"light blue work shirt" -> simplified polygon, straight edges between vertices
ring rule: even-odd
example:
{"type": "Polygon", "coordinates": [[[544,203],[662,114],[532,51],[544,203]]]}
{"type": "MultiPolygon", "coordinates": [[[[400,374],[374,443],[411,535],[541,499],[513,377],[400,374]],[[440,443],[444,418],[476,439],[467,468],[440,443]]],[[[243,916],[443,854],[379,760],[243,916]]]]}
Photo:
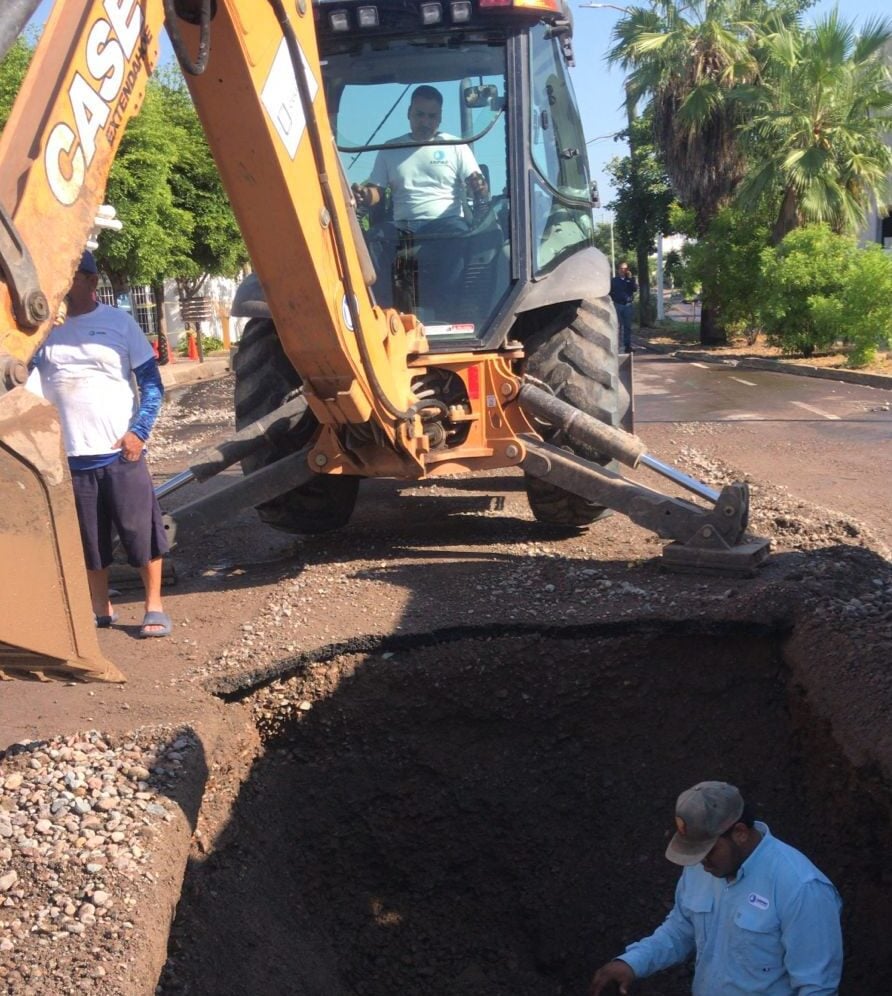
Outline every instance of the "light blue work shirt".
{"type": "Polygon", "coordinates": [[[840,917],[841,901],[835,887],[802,853],[771,836],[767,824],[754,823],[764,838],[741,866],[733,882],[713,876],[698,865],[685,867],[676,888],[675,905],[663,923],[651,936],[630,945],[620,957],[641,978],[696,956],[693,996],[739,996],[757,993],[766,996],[830,996],[838,991],[843,962],[840,917]]]}

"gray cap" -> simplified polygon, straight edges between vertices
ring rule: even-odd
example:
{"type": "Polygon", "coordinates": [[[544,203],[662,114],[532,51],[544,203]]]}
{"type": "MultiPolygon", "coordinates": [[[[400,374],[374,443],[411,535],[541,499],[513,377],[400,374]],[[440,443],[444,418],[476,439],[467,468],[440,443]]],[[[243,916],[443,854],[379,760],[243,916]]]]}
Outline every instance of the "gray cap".
{"type": "Polygon", "coordinates": [[[697,864],[704,859],[721,835],[739,821],[744,809],[744,801],[738,789],[728,783],[717,781],[705,781],[698,784],[680,794],[676,802],[675,819],[677,830],[666,850],[666,857],[674,863],[685,866],[697,864]]]}

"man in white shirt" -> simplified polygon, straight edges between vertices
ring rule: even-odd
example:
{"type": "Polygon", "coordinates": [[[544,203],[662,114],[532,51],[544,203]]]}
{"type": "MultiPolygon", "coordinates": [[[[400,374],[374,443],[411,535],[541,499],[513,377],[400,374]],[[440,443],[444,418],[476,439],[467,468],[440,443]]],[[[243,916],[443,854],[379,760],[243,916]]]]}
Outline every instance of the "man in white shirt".
{"type": "Polygon", "coordinates": [[[171,618],[163,611],[161,595],[162,556],[169,548],[144,449],[162,402],[164,392],[154,353],[140,327],[127,312],[97,302],[98,269],[91,252],[84,252],[67,299],[67,317],[52,332],[33,360],[43,396],[58,408],[71,475],[96,625],[106,629],[118,619],[109,602],[108,574],[112,558],[114,528],[132,566],[140,570],[145,590],[145,609],[140,630],[140,637],[165,637],[171,633],[171,618]],[[130,378],[137,380],[138,404],[130,378]]]}
{"type": "MultiPolygon", "coordinates": [[[[443,101],[442,94],[433,86],[421,85],[413,91],[408,113],[411,132],[394,140],[393,147],[379,150],[369,181],[352,187],[358,206],[368,209],[381,202],[386,188],[391,190],[394,224],[404,243],[413,241],[424,249],[419,254],[419,301],[436,311],[453,298],[459,287],[463,262],[462,254],[455,244],[455,237],[468,233],[469,221],[465,216],[466,195],[476,203],[485,202],[489,196],[488,186],[469,147],[454,136],[439,131],[443,101]]],[[[390,305],[390,268],[396,248],[396,233],[381,231],[369,241],[379,278],[377,295],[381,304],[390,305]]]]}

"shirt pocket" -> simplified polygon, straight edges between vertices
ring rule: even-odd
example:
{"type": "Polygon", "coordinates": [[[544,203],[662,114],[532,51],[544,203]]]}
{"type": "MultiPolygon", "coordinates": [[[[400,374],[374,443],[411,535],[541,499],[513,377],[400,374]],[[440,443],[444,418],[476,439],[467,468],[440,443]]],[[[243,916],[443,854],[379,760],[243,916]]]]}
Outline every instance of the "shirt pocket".
{"type": "Polygon", "coordinates": [[[772,910],[745,906],[735,913],[731,927],[730,947],[735,958],[745,973],[755,980],[773,980],[779,971],[783,971],[783,959],[784,953],[780,935],[780,924],[772,910]]]}
{"type": "Polygon", "coordinates": [[[681,905],[685,916],[693,925],[695,937],[696,951],[696,960],[699,961],[701,955],[705,948],[710,932],[710,925],[714,922],[713,913],[714,901],[712,896],[706,895],[697,895],[690,897],[686,897],[681,905]]]}

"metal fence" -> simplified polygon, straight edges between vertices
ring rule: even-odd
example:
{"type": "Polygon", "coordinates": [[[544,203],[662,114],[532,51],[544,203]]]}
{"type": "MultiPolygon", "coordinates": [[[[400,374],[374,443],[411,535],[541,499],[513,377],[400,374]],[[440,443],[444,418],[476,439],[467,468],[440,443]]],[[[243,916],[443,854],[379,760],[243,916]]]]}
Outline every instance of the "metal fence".
{"type": "Polygon", "coordinates": [[[129,312],[139,325],[147,337],[154,338],[158,333],[155,305],[155,296],[151,287],[146,285],[131,285],[122,292],[116,295],[110,282],[103,276],[100,280],[97,290],[97,296],[102,303],[117,307],[129,312]]]}

